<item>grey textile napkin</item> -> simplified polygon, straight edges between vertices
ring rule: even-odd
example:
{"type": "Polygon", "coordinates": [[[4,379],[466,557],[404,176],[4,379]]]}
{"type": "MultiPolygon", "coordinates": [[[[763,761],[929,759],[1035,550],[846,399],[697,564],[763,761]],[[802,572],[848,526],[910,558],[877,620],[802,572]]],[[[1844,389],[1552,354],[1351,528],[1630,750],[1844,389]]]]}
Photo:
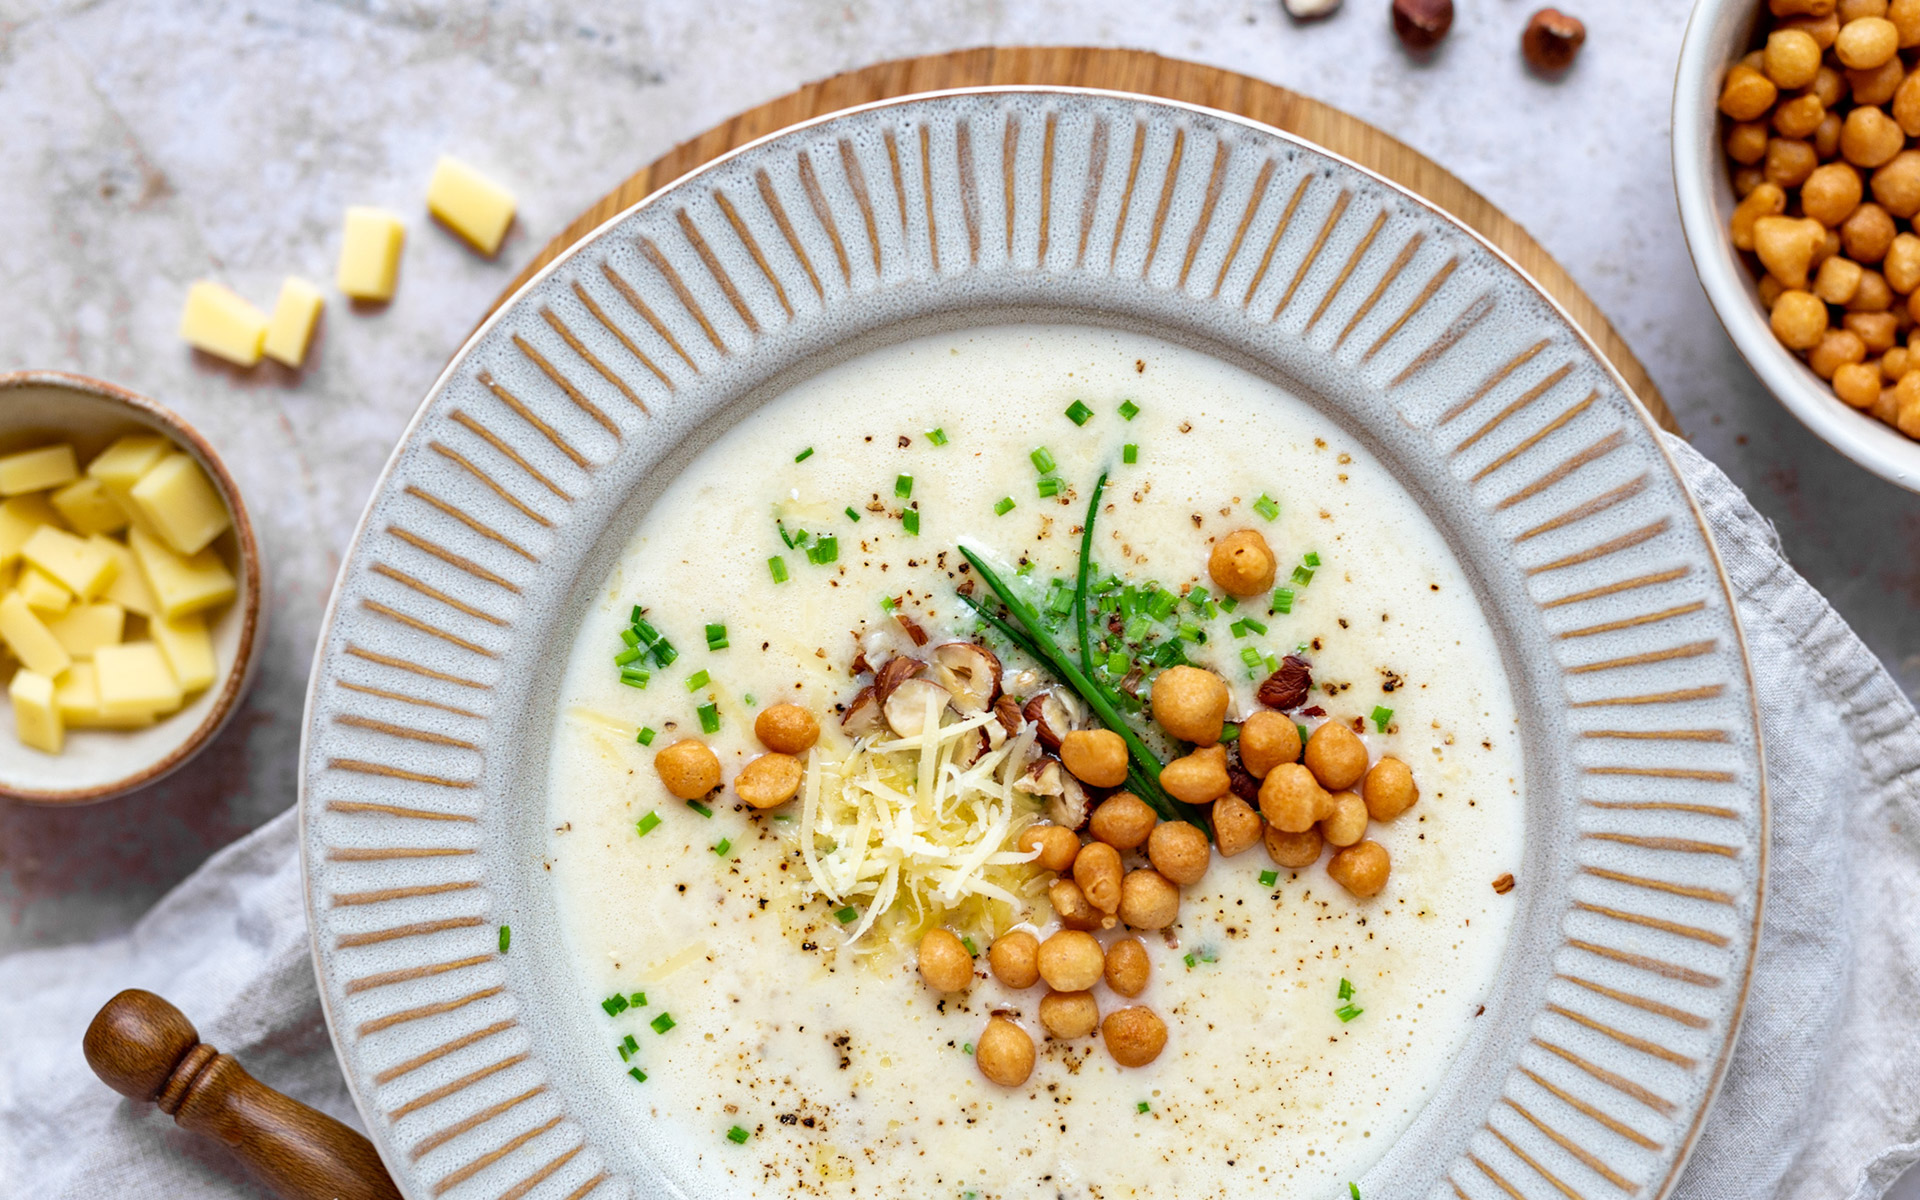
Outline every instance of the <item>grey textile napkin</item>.
{"type": "MultiPolygon", "coordinates": [[[[1775,533],[1722,473],[1677,439],[1670,446],[1708,518],[1734,586],[1761,697],[1772,813],[1770,876],[1761,946],[1742,1033],[1725,1083],[1675,1195],[1682,1200],[1878,1198],[1920,1154],[1920,718],[1881,665],[1819,595],[1785,563],[1775,533]]],[[[98,1006],[120,988],[139,985],[169,997],[195,1020],[204,1038],[237,1056],[263,1081],[358,1126],[321,1019],[308,948],[293,813],[289,812],[217,854],[122,938],[0,957],[0,1196],[100,1200],[161,1196],[193,1200],[264,1195],[225,1154],[181,1132],[152,1106],[125,1101],[94,1080],[79,1054],[81,1034],[98,1006]]]]}

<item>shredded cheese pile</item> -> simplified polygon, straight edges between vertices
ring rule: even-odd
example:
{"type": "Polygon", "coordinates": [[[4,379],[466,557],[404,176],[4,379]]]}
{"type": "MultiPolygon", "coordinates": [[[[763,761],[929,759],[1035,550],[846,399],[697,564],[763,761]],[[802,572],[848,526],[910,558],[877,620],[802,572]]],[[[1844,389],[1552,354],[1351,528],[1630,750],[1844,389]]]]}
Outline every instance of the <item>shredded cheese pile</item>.
{"type": "Polygon", "coordinates": [[[836,761],[817,746],[808,761],[797,840],[811,883],[809,898],[824,897],[837,908],[851,906],[862,910],[857,924],[849,924],[841,949],[853,949],[871,930],[880,930],[858,953],[880,941],[905,946],[937,923],[990,940],[1028,914],[1045,891],[1040,871],[1031,864],[1037,853],[1015,850],[1017,836],[1040,815],[1034,796],[1013,789],[1028,760],[1034,735],[1031,727],[962,767],[955,754],[978,745],[979,731],[997,719],[991,711],[941,726],[938,703],[930,698],[923,734],[898,738],[889,731],[855,740],[849,753],[836,761]]]}

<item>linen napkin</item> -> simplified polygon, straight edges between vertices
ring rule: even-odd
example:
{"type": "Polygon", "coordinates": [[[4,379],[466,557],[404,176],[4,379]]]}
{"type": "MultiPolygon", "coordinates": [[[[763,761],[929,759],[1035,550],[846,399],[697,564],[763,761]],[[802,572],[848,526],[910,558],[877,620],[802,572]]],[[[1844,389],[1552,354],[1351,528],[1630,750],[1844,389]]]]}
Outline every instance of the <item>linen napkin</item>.
{"type": "MultiPolygon", "coordinates": [[[[1869,1200],[1920,1159],[1920,762],[1920,718],[1886,671],[1824,600],[1786,564],[1773,530],[1725,475],[1676,438],[1669,443],[1705,513],[1734,587],[1761,698],[1772,814],[1770,876],[1759,955],[1743,1026],[1726,1081],[1675,1194],[1678,1200],[1869,1200]]],[[[205,1039],[239,1057],[262,1081],[359,1127],[323,1024],[307,944],[294,815],[291,811],[223,850],[160,902],[128,935],[93,943],[0,957],[0,1194],[104,1200],[153,1195],[195,1200],[265,1195],[225,1153],[185,1134],[152,1106],[124,1100],[94,1079],[81,1058],[80,1039],[96,1008],[122,987],[140,986],[169,997],[193,1018],[205,1039]]]]}

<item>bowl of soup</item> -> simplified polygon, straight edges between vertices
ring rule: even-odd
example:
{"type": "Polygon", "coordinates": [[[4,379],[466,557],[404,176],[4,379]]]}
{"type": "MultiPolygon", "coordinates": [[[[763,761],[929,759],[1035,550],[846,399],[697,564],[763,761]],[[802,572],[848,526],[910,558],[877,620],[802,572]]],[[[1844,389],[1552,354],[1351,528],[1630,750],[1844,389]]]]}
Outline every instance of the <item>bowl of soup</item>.
{"type": "Polygon", "coordinates": [[[505,306],[448,367],[387,468],[334,597],[311,692],[301,802],[310,909],[327,1016],[370,1132],[404,1187],[428,1194],[980,1195],[1538,1194],[1613,1183],[1661,1194],[1675,1177],[1737,1027],[1763,876],[1765,798],[1739,627],[1704,528],[1645,414],[1579,332],[1521,274],[1442,213],[1314,147],[1221,114],[1126,95],[993,88],[885,103],[793,129],[705,168],[600,230],[505,306]]]}

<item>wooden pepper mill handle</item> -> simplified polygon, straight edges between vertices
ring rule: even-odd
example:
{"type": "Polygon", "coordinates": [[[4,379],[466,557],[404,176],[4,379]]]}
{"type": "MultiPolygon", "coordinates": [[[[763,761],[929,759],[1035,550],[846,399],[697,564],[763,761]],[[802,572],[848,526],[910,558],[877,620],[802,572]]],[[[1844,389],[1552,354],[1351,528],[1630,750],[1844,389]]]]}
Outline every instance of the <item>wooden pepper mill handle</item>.
{"type": "Polygon", "coordinates": [[[258,1082],[231,1057],[200,1041],[196,1029],[179,1009],[156,994],[131,988],[111,998],[93,1019],[83,1041],[85,1057],[96,1074],[113,1089],[133,1099],[155,1102],[183,1128],[220,1141],[284,1200],[399,1200],[400,1195],[370,1141],[343,1124],[258,1082]]]}

